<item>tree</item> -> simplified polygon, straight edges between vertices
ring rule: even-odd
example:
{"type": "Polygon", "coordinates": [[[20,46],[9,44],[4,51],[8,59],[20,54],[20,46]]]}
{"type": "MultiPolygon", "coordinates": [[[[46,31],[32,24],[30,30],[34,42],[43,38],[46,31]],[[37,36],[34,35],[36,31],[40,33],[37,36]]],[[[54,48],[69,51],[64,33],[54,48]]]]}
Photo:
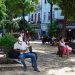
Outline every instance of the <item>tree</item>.
{"type": "Polygon", "coordinates": [[[2,26],[2,21],[6,19],[6,10],[5,1],[7,0],[0,0],[0,31],[1,29],[4,33],[4,22],[3,24],[2,26]]]}
{"type": "MultiPolygon", "coordinates": [[[[26,31],[29,31],[32,36],[35,32],[36,31],[32,28],[30,23],[26,22],[26,31]]],[[[20,20],[19,23],[19,31],[22,31],[23,29],[22,20],[20,20]]]]}
{"type": "Polygon", "coordinates": [[[10,15],[11,17],[11,14],[14,18],[14,15],[18,15],[17,16],[21,15],[23,19],[22,18],[23,21],[23,25],[24,23],[23,27],[24,26],[23,28],[25,28],[25,20],[24,16],[31,12],[35,11],[36,5],[37,7],[38,0],[15,0],[17,1],[13,0],[7,0],[6,3],[8,11],[7,11],[10,15]]]}
{"type": "Polygon", "coordinates": [[[55,36],[55,37],[59,34],[56,33],[58,29],[58,22],[56,21],[52,21],[54,22],[50,25],[49,23],[48,28],[48,35],[51,36],[55,36]]]}
{"type": "Polygon", "coordinates": [[[0,21],[5,18],[6,15],[6,11],[5,0],[0,0],[0,21]]]}
{"type": "Polygon", "coordinates": [[[52,11],[53,7],[53,3],[49,0],[48,1],[50,4],[50,10],[51,16],[50,14],[51,18],[51,26],[52,24],[52,13],[53,9],[52,11]]]}
{"type": "Polygon", "coordinates": [[[51,3],[51,2],[59,6],[62,11],[62,13],[66,18],[66,19],[70,18],[68,19],[73,20],[75,17],[75,0],[48,0],[49,3],[51,3]]]}
{"type": "Polygon", "coordinates": [[[35,11],[38,1],[39,0],[23,0],[25,1],[19,0],[16,5],[16,8],[19,9],[15,12],[19,12],[17,13],[22,14],[23,22],[23,27],[25,31],[26,26],[26,24],[25,26],[26,22],[24,16],[31,12],[35,11]]]}
{"type": "Polygon", "coordinates": [[[62,13],[64,16],[64,28],[62,32],[63,36],[65,35],[65,32],[67,20],[74,20],[75,18],[75,0],[48,0],[49,2],[53,2],[55,4],[59,6],[62,11],[62,13]]]}

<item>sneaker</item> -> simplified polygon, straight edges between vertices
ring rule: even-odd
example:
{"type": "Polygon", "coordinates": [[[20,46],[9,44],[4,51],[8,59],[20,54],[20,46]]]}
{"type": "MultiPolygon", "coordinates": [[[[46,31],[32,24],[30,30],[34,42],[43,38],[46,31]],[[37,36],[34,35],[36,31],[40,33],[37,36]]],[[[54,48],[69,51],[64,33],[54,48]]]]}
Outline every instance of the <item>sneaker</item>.
{"type": "Polygon", "coordinates": [[[24,67],[24,71],[27,71],[27,67],[24,67]]]}
{"type": "Polygon", "coordinates": [[[40,72],[39,69],[34,69],[34,71],[40,72]]]}
{"type": "Polygon", "coordinates": [[[26,67],[25,69],[24,67],[24,71],[27,71],[26,67]]]}

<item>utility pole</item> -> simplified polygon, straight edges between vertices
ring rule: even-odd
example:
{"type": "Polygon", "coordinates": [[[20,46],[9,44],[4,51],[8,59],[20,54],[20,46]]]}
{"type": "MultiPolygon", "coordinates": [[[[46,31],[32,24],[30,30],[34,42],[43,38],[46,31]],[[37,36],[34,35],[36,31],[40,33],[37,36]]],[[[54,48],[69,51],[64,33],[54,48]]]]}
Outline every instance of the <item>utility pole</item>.
{"type": "Polygon", "coordinates": [[[51,17],[51,24],[52,26],[53,16],[52,12],[53,10],[52,11],[53,6],[52,2],[49,4],[51,5],[50,8],[51,15],[50,13],[51,17]]]}
{"type": "Polygon", "coordinates": [[[48,1],[48,2],[50,5],[50,22],[52,26],[52,19],[53,21],[52,17],[53,18],[52,10],[53,12],[52,8],[53,10],[53,3],[49,0],[48,1]]]}

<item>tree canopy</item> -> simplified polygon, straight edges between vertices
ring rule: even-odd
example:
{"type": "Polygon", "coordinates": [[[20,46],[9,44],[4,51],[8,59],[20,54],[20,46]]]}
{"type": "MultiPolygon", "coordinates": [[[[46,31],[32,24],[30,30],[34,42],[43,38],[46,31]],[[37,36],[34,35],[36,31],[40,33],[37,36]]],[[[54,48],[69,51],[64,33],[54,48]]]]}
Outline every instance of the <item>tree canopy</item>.
{"type": "MultiPolygon", "coordinates": [[[[22,20],[23,24],[22,22],[23,26],[24,30],[25,29],[26,21],[25,20],[25,16],[31,12],[35,11],[38,1],[39,0],[6,0],[6,4],[7,12],[6,11],[7,15],[7,19],[11,21],[11,27],[12,27],[13,24],[12,23],[13,23],[12,20],[14,18],[23,16],[22,17],[23,22],[22,20]]],[[[13,28],[11,28],[11,29],[12,29],[13,28]]]]}
{"type": "Polygon", "coordinates": [[[64,14],[64,17],[65,15],[67,19],[69,19],[73,20],[75,17],[75,0],[48,0],[49,4],[51,2],[59,6],[60,8],[61,10],[62,8],[62,14],[64,14]]]}
{"type": "Polygon", "coordinates": [[[0,0],[0,22],[4,17],[5,19],[6,11],[5,0],[0,0]]]}
{"type": "Polygon", "coordinates": [[[7,0],[6,3],[9,13],[11,12],[13,15],[16,14],[24,14],[25,15],[35,10],[36,6],[36,5],[38,2],[38,0],[7,0]]]}

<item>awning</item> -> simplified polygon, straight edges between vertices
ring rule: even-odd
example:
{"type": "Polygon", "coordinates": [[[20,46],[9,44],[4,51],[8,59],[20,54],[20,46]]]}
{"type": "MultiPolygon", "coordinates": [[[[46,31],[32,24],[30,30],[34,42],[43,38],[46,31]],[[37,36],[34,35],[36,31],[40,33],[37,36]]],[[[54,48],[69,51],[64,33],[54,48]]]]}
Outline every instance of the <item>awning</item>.
{"type": "Polygon", "coordinates": [[[75,29],[75,26],[66,26],[67,29],[75,29]]]}

